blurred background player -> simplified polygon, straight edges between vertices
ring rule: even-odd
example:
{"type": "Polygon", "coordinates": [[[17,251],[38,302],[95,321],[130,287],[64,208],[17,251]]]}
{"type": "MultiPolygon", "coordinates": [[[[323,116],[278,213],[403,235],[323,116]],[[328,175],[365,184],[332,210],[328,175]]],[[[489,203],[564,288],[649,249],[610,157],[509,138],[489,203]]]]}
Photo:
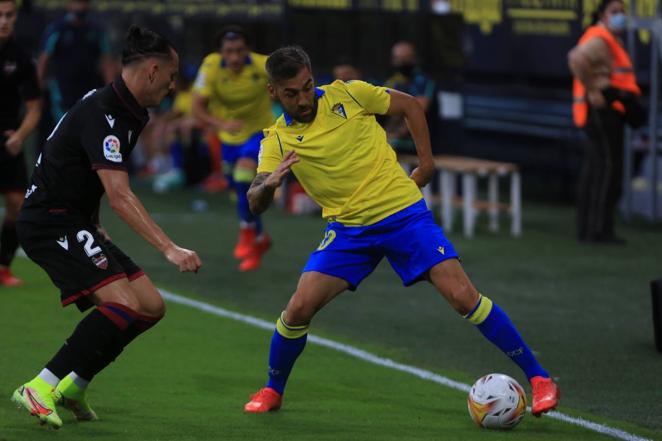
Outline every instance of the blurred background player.
{"type": "Polygon", "coordinates": [[[236,193],[238,214],[240,221],[239,238],[234,251],[234,256],[241,261],[239,268],[242,272],[259,268],[262,256],[271,245],[271,239],[264,231],[261,217],[250,212],[246,194],[256,171],[260,142],[263,137],[262,130],[274,122],[271,99],[267,91],[267,77],[265,69],[266,56],[250,51],[244,30],[237,26],[229,26],[222,30],[218,37],[219,51],[208,55],[201,66],[194,86],[193,109],[194,115],[209,126],[216,127],[222,146],[223,170],[236,193]]]}
{"type": "Polygon", "coordinates": [[[332,72],[333,78],[339,80],[347,82],[347,81],[360,80],[362,79],[362,74],[360,69],[348,61],[346,60],[340,60],[333,68],[332,72]]]}
{"type": "Polygon", "coordinates": [[[106,35],[99,25],[88,20],[90,0],[70,0],[67,7],[68,11],[64,17],[50,24],[46,29],[42,38],[43,46],[38,59],[38,73],[40,84],[48,90],[52,118],[54,123],[87,92],[111,82],[118,71],[110,52],[110,45],[106,35]]]}
{"type": "Polygon", "coordinates": [[[13,276],[9,268],[18,247],[15,222],[28,185],[28,181],[23,146],[25,139],[38,124],[41,113],[40,91],[37,80],[36,69],[29,54],[20,47],[13,37],[14,28],[17,16],[17,8],[14,0],[0,0],[0,94],[2,101],[0,108],[0,193],[4,195],[5,207],[5,214],[0,233],[0,286],[16,286],[21,284],[20,280],[13,276]],[[25,104],[26,112],[21,120],[21,103],[25,104]]]}
{"type": "Polygon", "coordinates": [[[19,240],[28,257],[43,268],[60,291],[62,305],[75,304],[82,311],[94,307],[80,322],[61,348],[35,378],[15,390],[11,400],[53,428],[61,428],[62,422],[55,408],[56,403],[71,409],[79,421],[96,420],[97,416],[87,402],[87,387],[93,378],[115,360],[129,343],[156,324],[166,314],[163,298],[145,273],[111,241],[99,222],[99,203],[105,192],[110,206],[119,217],[182,272],[197,271],[202,263],[195,252],[177,246],[154,221],[130,188],[127,167],[137,140],[148,119],[147,107],[157,106],[173,89],[178,70],[179,56],[169,41],[153,32],[132,25],[128,32],[122,56],[123,69],[120,76],[109,85],[82,98],[58,123],[51,133],[34,170],[31,185],[17,223],[19,240]]]}
{"type": "Polygon", "coordinates": [[[171,109],[160,116],[157,123],[151,133],[159,147],[160,154],[166,158],[164,161],[167,165],[166,170],[154,177],[153,188],[156,192],[164,192],[170,189],[184,185],[195,185],[205,178],[208,164],[201,159],[202,149],[206,150],[206,146],[201,142],[203,127],[199,120],[192,115],[192,85],[197,72],[197,66],[184,65],[177,80],[175,94],[171,109]]]}
{"type": "Polygon", "coordinates": [[[270,80],[270,94],[283,105],[284,113],[268,131],[262,143],[258,173],[249,192],[251,208],[257,214],[267,209],[283,179],[291,170],[309,194],[323,209],[323,217],[329,221],[323,240],[307,261],[295,292],[278,320],[271,342],[267,385],[254,394],[244,408],[245,412],[260,413],[280,409],[287,380],[297,358],[304,349],[311,320],[326,304],[348,289],[355,290],[385,256],[406,287],[425,280],[431,283],[456,311],[478,328],[481,333],[522,369],[532,386],[532,412],[536,417],[556,407],[559,389],[540,364],[504,311],[492,300],[478,293],[461,266],[458,255],[427,208],[420,190],[433,176],[434,168],[427,123],[419,101],[409,95],[360,81],[338,82],[315,88],[309,56],[300,47],[284,47],[271,54],[266,65],[270,80]],[[420,164],[408,177],[398,163],[381,127],[376,123],[375,114],[404,115],[411,130],[420,164]]]}
{"type": "MultiPolygon", "coordinates": [[[[391,64],[396,72],[385,82],[383,86],[404,92],[416,98],[426,114],[431,110],[436,88],[434,81],[419,69],[415,46],[407,41],[400,41],[393,46],[391,52],[391,64]]],[[[386,116],[384,125],[389,143],[396,151],[412,153],[416,150],[408,129],[404,117],[400,115],[386,116]]]]}
{"type": "Polygon", "coordinates": [[[622,37],[626,29],[627,20],[624,2],[620,0],[602,0],[594,14],[592,25],[586,29],[578,44],[568,55],[570,69],[575,77],[573,89],[573,115],[575,124],[583,130],[587,137],[584,160],[578,184],[577,211],[578,238],[580,242],[623,244],[625,240],[615,235],[614,227],[616,207],[622,192],[623,177],[624,126],[627,115],[637,113],[629,103],[636,103],[633,97],[641,95],[633,69],[632,61],[623,45],[622,37]]]}

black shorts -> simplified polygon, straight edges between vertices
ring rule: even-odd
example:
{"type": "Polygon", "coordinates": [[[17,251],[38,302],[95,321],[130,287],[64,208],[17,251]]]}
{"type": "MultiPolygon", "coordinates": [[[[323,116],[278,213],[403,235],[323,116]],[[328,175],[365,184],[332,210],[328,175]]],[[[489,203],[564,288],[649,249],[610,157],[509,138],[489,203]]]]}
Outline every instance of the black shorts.
{"type": "Polygon", "coordinates": [[[74,302],[82,312],[93,305],[87,296],[103,286],[122,278],[128,278],[130,282],[143,275],[143,271],[123,252],[111,242],[103,239],[97,232],[93,225],[83,223],[66,225],[37,223],[18,221],[17,228],[19,242],[27,255],[47,272],[53,282],[61,290],[61,302],[64,307],[74,302]]]}
{"type": "Polygon", "coordinates": [[[0,193],[17,192],[24,193],[28,186],[28,179],[24,154],[22,150],[17,156],[12,156],[6,149],[5,145],[6,137],[0,133],[0,193]]]}

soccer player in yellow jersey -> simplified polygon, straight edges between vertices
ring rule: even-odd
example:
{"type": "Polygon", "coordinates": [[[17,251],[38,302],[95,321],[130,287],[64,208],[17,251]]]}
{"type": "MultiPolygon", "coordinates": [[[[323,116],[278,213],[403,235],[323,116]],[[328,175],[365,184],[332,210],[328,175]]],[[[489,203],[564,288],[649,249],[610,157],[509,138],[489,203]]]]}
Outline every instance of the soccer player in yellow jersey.
{"type": "Polygon", "coordinates": [[[271,99],[267,90],[267,76],[265,70],[266,56],[249,51],[247,38],[241,27],[229,26],[219,34],[219,51],[208,55],[204,60],[199,70],[194,87],[193,109],[195,116],[211,127],[216,128],[223,147],[223,169],[230,184],[236,192],[238,213],[240,220],[240,228],[239,239],[234,251],[235,257],[241,261],[239,269],[245,271],[257,269],[261,262],[261,258],[271,245],[270,237],[264,232],[260,216],[252,214],[249,208],[246,193],[255,174],[260,141],[263,136],[262,130],[274,123],[271,99]]]}
{"type": "Polygon", "coordinates": [[[327,86],[315,87],[309,57],[300,47],[284,47],[271,54],[266,65],[271,96],[279,99],[285,112],[266,133],[261,145],[257,174],[248,193],[251,210],[257,213],[264,211],[272,200],[274,191],[291,170],[309,194],[323,209],[323,215],[329,222],[322,241],[307,263],[295,292],[277,322],[271,342],[267,385],[254,394],[244,408],[246,412],[259,413],[279,409],[287,379],[297,358],[305,346],[308,327],[315,313],[343,291],[356,289],[360,282],[371,273],[384,256],[407,286],[425,279],[463,316],[476,326],[484,336],[498,347],[523,370],[532,384],[533,394],[532,413],[537,416],[556,407],[559,395],[557,386],[538,362],[505,313],[490,299],[478,293],[464,272],[452,245],[445,237],[426,206],[419,189],[429,181],[434,171],[427,124],[420,104],[410,95],[359,81],[345,82],[337,81],[327,86]],[[399,165],[382,129],[375,120],[375,114],[405,116],[417,149],[420,164],[408,177],[399,165]]]}

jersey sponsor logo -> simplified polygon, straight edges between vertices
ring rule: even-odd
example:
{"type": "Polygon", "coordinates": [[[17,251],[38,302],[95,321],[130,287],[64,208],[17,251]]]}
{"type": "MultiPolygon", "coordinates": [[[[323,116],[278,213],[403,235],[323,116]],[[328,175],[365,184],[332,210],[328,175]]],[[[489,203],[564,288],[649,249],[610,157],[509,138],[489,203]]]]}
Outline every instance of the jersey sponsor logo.
{"type": "Polygon", "coordinates": [[[18,66],[16,62],[10,61],[6,61],[3,66],[3,71],[6,75],[10,75],[14,73],[16,70],[18,66]]]}
{"type": "Polygon", "coordinates": [[[104,270],[108,268],[108,260],[105,255],[105,254],[101,253],[99,254],[91,257],[92,262],[99,268],[104,270]]]}
{"type": "Polygon", "coordinates": [[[69,246],[68,245],[68,239],[66,236],[62,236],[56,241],[63,249],[68,251],[69,246]]]}
{"type": "Polygon", "coordinates": [[[25,197],[25,199],[29,198],[34,192],[37,188],[37,186],[33,184],[26,192],[25,197]]]}
{"type": "Polygon", "coordinates": [[[106,114],[105,117],[111,129],[112,128],[113,128],[115,123],[115,119],[112,115],[106,114]]]}
{"type": "Polygon", "coordinates": [[[443,255],[445,255],[445,247],[441,246],[440,245],[437,249],[437,251],[441,253],[443,255]]]}
{"type": "Polygon", "coordinates": [[[336,237],[337,233],[333,230],[329,230],[325,232],[325,235],[317,249],[318,250],[323,250],[329,246],[333,241],[336,237]]]}
{"type": "Polygon", "coordinates": [[[305,135],[299,135],[295,137],[297,138],[296,139],[300,142],[303,140],[304,136],[305,135]]]}
{"type": "Polygon", "coordinates": [[[104,138],[103,143],[103,150],[104,156],[107,160],[118,163],[122,162],[122,155],[120,151],[120,142],[118,138],[113,135],[109,135],[104,138]]]}
{"type": "Polygon", "coordinates": [[[337,103],[333,105],[332,109],[331,109],[333,113],[345,119],[347,119],[346,113],[344,107],[342,103],[337,103]]]}

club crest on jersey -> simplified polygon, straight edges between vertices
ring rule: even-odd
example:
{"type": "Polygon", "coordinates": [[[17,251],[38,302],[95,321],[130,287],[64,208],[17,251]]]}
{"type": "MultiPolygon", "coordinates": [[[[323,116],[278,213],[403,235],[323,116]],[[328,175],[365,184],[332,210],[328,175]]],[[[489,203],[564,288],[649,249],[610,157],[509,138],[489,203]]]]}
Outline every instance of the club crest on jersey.
{"type": "Polygon", "coordinates": [[[108,260],[104,254],[100,253],[98,254],[90,257],[93,263],[99,268],[104,270],[108,268],[108,260]]]}
{"type": "Polygon", "coordinates": [[[109,135],[104,138],[103,143],[103,150],[104,156],[107,160],[118,163],[122,161],[122,155],[120,152],[120,142],[118,138],[113,135],[109,135]]]}
{"type": "Polygon", "coordinates": [[[344,107],[342,103],[335,103],[331,109],[333,113],[334,113],[345,119],[347,119],[346,113],[344,107]]]}

